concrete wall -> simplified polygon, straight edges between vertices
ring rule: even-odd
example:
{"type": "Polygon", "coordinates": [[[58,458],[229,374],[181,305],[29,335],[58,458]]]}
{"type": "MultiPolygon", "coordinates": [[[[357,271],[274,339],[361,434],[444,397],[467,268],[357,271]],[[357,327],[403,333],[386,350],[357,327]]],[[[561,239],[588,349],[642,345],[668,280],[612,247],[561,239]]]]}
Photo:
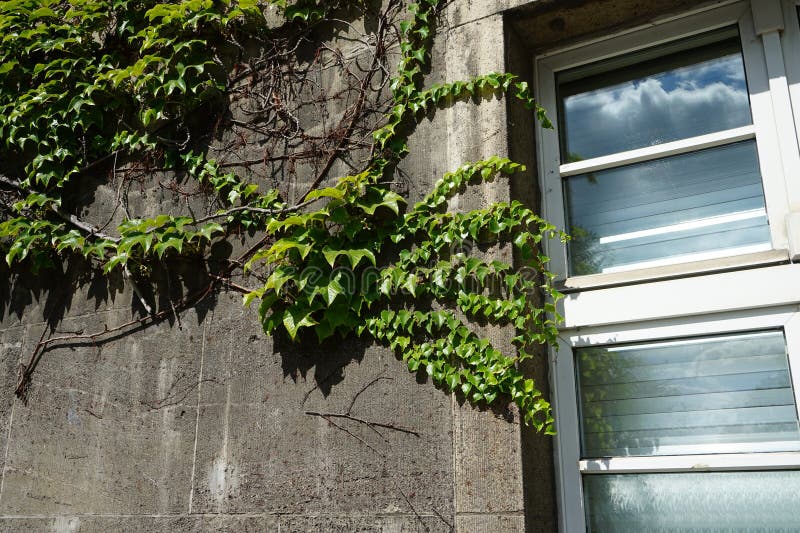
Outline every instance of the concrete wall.
{"type": "MultiPolygon", "coordinates": [[[[522,430],[515,409],[478,410],[409,373],[403,363],[387,350],[353,341],[297,345],[263,336],[254,310],[243,309],[238,294],[223,294],[180,316],[180,322],[162,323],[100,343],[84,342],[44,353],[24,404],[13,396],[19,365],[27,360],[41,335],[100,330],[127,322],[136,311],[135,299],[127,282],[90,279],[78,264],[46,279],[0,269],[0,462],[0,530],[80,532],[296,531],[475,532],[524,531],[527,506],[530,532],[555,530],[550,440],[522,430]]],[[[432,114],[411,138],[412,155],[402,166],[413,187],[423,192],[438,176],[464,162],[495,154],[531,159],[530,142],[509,131],[509,112],[529,136],[531,119],[499,99],[459,104],[432,114]]],[[[513,38],[505,30],[501,11],[527,3],[522,1],[458,0],[447,8],[437,39],[430,82],[459,79],[512,66],[530,68],[524,52],[505,53],[513,38]]],[[[464,208],[515,196],[536,203],[532,174],[469,190],[453,207],[464,208]]],[[[152,183],[138,191],[138,201],[155,209],[166,200],[152,183]]],[[[114,188],[100,186],[90,194],[96,213],[107,211],[114,188]]],[[[509,347],[510,331],[488,331],[498,345],[509,347]]],[[[546,377],[544,358],[531,369],[543,385],[546,377]]],[[[491,252],[510,260],[508,248],[491,252]]],[[[190,284],[191,272],[180,279],[190,284]]]]}

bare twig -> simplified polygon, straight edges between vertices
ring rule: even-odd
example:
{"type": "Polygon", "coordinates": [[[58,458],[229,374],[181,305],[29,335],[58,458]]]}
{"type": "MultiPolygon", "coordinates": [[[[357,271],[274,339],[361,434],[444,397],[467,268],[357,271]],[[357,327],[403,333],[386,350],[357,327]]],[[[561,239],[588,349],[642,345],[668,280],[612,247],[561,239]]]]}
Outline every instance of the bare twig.
{"type": "Polygon", "coordinates": [[[331,418],[346,419],[366,425],[374,429],[374,428],[378,427],[413,435],[417,437],[421,436],[417,431],[392,424],[380,423],[366,420],[343,413],[324,413],[312,411],[306,411],[304,414],[312,416],[316,416],[328,419],[331,418]]]}
{"type": "Polygon", "coordinates": [[[209,274],[209,278],[210,277],[219,281],[226,286],[239,292],[243,294],[248,294],[254,291],[256,289],[251,289],[237,284],[231,281],[230,278],[220,276],[212,274],[209,274]]]}
{"type": "Polygon", "coordinates": [[[43,343],[48,327],[45,325],[39,340],[30,356],[29,361],[27,365],[21,365],[17,386],[15,390],[16,396],[24,401],[27,399],[27,391],[30,380],[30,376],[38,361],[43,343]]]}
{"type": "Polygon", "coordinates": [[[346,412],[348,415],[351,413],[354,406],[359,396],[376,383],[382,380],[392,381],[392,378],[387,377],[382,375],[380,375],[374,379],[361,388],[354,396],[346,412]]]}
{"type": "Polygon", "coordinates": [[[55,206],[50,206],[50,208],[57,216],[85,233],[91,237],[96,237],[116,243],[119,243],[120,239],[109,235],[101,231],[97,227],[82,221],[74,215],[67,215],[63,213],[55,206]]]}
{"type": "Polygon", "coordinates": [[[311,415],[318,416],[326,420],[330,424],[354,438],[363,444],[368,448],[380,456],[385,458],[385,455],[372,446],[363,439],[350,431],[346,428],[334,422],[329,415],[327,415],[320,413],[314,413],[306,412],[305,414],[311,415]]]}
{"type": "Polygon", "coordinates": [[[170,277],[170,273],[166,266],[163,260],[161,263],[163,268],[167,286],[167,298],[169,302],[178,325],[178,329],[182,331],[182,325],[180,315],[175,308],[174,302],[172,298],[172,290],[170,277]]]}
{"type": "Polygon", "coordinates": [[[50,346],[62,344],[67,345],[78,342],[87,342],[93,344],[112,334],[129,331],[137,327],[144,327],[158,323],[171,316],[175,312],[180,312],[188,308],[198,305],[210,295],[220,283],[213,279],[209,284],[189,297],[178,302],[174,307],[143,317],[131,320],[113,328],[109,328],[106,324],[102,331],[85,334],[72,334],[44,339],[46,328],[32,353],[29,362],[21,371],[17,386],[14,394],[21,399],[25,400],[27,390],[30,384],[32,375],[43,353],[53,348],[50,346]]]}
{"type": "MultiPolygon", "coordinates": [[[[74,215],[69,215],[62,212],[58,206],[54,204],[49,204],[49,210],[54,213],[57,217],[75,227],[88,235],[112,241],[113,242],[119,242],[119,238],[113,237],[104,233],[97,227],[88,223],[82,221],[74,215]]],[[[8,186],[16,190],[22,194],[33,192],[25,187],[20,181],[14,180],[0,174],[0,184],[8,186]]]]}
{"type": "Polygon", "coordinates": [[[220,218],[225,218],[235,213],[246,211],[273,216],[282,214],[286,214],[298,211],[322,199],[323,198],[316,198],[289,207],[278,209],[272,209],[260,208],[252,206],[242,206],[236,207],[197,219],[192,222],[194,225],[220,218]]]}

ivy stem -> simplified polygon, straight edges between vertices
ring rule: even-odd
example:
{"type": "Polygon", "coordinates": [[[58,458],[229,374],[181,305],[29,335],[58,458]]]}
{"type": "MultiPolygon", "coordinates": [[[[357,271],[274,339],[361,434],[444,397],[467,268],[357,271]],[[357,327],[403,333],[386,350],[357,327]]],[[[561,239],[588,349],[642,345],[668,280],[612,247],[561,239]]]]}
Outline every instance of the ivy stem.
{"type": "MultiPolygon", "coordinates": [[[[119,243],[120,239],[104,233],[97,227],[82,221],[74,215],[68,215],[62,212],[56,204],[52,203],[48,207],[57,217],[89,235],[114,242],[119,243]]],[[[24,186],[21,182],[9,178],[0,174],[0,183],[9,186],[22,194],[29,193],[29,189],[24,186]]]]}
{"type": "Polygon", "coordinates": [[[130,271],[126,263],[124,267],[124,275],[130,284],[137,298],[142,306],[149,315],[152,315],[153,313],[152,307],[147,303],[138,285],[133,278],[133,276],[130,271]]]}

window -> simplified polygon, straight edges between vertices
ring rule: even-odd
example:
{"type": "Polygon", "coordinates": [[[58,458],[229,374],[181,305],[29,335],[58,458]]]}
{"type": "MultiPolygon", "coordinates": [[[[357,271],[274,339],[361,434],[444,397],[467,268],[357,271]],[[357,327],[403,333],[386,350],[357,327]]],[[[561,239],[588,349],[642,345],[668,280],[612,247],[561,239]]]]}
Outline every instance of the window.
{"type": "Polygon", "coordinates": [[[736,26],[556,73],[561,162],[560,173],[564,181],[566,222],[573,239],[568,248],[569,272],[574,275],[610,272],[771,249],[763,192],[738,30],[736,26]]]}
{"type": "Polygon", "coordinates": [[[588,457],[672,455],[751,451],[755,452],[800,451],[800,434],[791,386],[785,339],[782,331],[761,331],[621,345],[583,347],[576,350],[582,453],[588,457]]]}
{"type": "Polygon", "coordinates": [[[573,235],[569,246],[551,249],[552,267],[564,279],[587,275],[604,274],[639,271],[631,276],[656,277],[676,272],[657,268],[683,264],[682,271],[713,269],[718,258],[728,258],[726,269],[732,263],[773,262],[786,259],[789,246],[787,219],[795,200],[791,176],[800,175],[800,163],[787,91],[787,110],[777,109],[768,60],[754,29],[748,3],[738,2],[667,22],[643,32],[632,32],[580,47],[540,56],[535,63],[540,102],[556,114],[556,131],[540,130],[538,138],[546,217],[573,235]],[[786,150],[789,138],[795,147],[786,150]]]}
{"type": "Polygon", "coordinates": [[[536,131],[544,216],[574,235],[568,246],[552,245],[547,251],[567,293],[560,310],[565,320],[551,365],[557,435],[556,443],[561,531],[617,531],[795,530],[798,525],[794,506],[800,485],[800,264],[800,211],[800,26],[797,0],[726,1],[608,37],[542,54],[534,60],[537,95],[554,120],[555,129],[536,131]]]}
{"type": "MultiPolygon", "coordinates": [[[[797,412],[798,380],[790,370],[800,367],[800,314],[795,306],[768,309],[726,311],[716,315],[602,326],[564,333],[557,359],[557,421],[562,497],[573,498],[562,503],[563,531],[628,531],[677,530],[685,532],[715,530],[790,530],[797,527],[795,503],[800,484],[800,429],[797,412]],[[562,400],[567,393],[573,397],[571,413],[562,400]]],[[[797,276],[799,270],[787,264],[777,277],[797,276]]],[[[641,300],[652,294],[645,284],[635,286],[641,300]]],[[[710,284],[724,284],[727,274],[717,274],[710,284]]]]}

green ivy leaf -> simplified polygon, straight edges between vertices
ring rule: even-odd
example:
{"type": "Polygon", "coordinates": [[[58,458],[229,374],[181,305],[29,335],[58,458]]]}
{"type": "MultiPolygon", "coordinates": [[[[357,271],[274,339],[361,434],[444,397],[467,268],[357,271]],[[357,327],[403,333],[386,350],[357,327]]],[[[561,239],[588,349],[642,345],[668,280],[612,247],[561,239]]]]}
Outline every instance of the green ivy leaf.
{"type": "Polygon", "coordinates": [[[299,330],[304,327],[310,327],[316,325],[317,321],[313,319],[312,314],[315,310],[311,308],[301,305],[293,305],[286,310],[283,315],[283,324],[290,337],[294,340],[299,330]]]}

